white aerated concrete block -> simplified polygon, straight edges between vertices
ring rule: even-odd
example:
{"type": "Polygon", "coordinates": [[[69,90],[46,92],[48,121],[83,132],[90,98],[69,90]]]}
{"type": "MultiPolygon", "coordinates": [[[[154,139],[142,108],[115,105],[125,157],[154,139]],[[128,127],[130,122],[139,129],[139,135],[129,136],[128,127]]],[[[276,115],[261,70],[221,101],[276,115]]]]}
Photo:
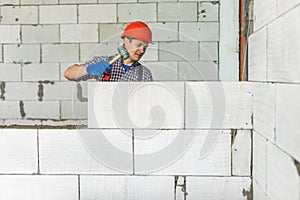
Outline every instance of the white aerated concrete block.
{"type": "Polygon", "coordinates": [[[1,35],[0,39],[0,43],[19,43],[20,41],[20,26],[18,25],[0,25],[0,35],[1,35]]]}
{"type": "Polygon", "coordinates": [[[43,90],[44,88],[47,93],[49,92],[50,93],[46,95],[45,98],[53,99],[57,98],[63,100],[72,100],[87,101],[88,94],[87,89],[87,85],[89,81],[83,81],[75,83],[75,82],[66,81],[62,81],[60,82],[41,82],[40,84],[44,85],[43,86],[43,90]],[[58,95],[62,93],[63,92],[56,92],[55,94],[55,90],[64,90],[62,91],[67,93],[68,94],[58,95]],[[57,97],[51,97],[51,95],[55,95],[57,97]],[[56,84],[55,86],[52,84],[56,84]]]}
{"type": "Polygon", "coordinates": [[[157,8],[156,3],[145,3],[143,4],[118,4],[118,20],[121,22],[129,22],[134,21],[138,18],[141,22],[142,21],[152,22],[157,20],[157,8]]]}
{"type": "Polygon", "coordinates": [[[97,3],[97,0],[59,0],[59,3],[62,4],[84,4],[97,3]]]}
{"type": "Polygon", "coordinates": [[[73,100],[75,101],[61,101],[61,118],[64,119],[87,119],[87,102],[81,102],[77,100],[78,101],[73,100]]]}
{"type": "Polygon", "coordinates": [[[79,45],[77,44],[42,44],[42,61],[45,62],[74,62],[79,60],[79,45]]]}
{"type": "Polygon", "coordinates": [[[200,47],[199,54],[200,58],[198,58],[202,61],[212,61],[217,62],[218,60],[218,42],[200,42],[200,47]]]}
{"type": "Polygon", "coordinates": [[[0,3],[0,5],[4,5],[8,4],[13,5],[19,5],[20,1],[18,0],[1,0],[0,3]]]}
{"type": "Polygon", "coordinates": [[[178,75],[177,62],[163,62],[159,61],[161,62],[141,62],[142,64],[151,70],[153,78],[156,81],[163,81],[178,80],[178,75]]]}
{"type": "Polygon", "coordinates": [[[5,85],[5,92],[4,97],[5,95],[5,100],[38,100],[38,83],[34,82],[7,82],[5,85]]]}
{"type": "Polygon", "coordinates": [[[69,24],[65,25],[61,25],[60,28],[61,42],[66,43],[70,43],[89,42],[98,42],[98,25],[96,24],[69,24]]]}
{"type": "Polygon", "coordinates": [[[89,128],[183,128],[184,123],[184,83],[173,83],[169,82],[163,83],[124,83],[112,83],[108,84],[99,82],[101,83],[89,83],[88,87],[89,97],[89,108],[89,128]]]}
{"type": "Polygon", "coordinates": [[[239,23],[239,0],[231,0],[229,1],[223,0],[220,4],[220,19],[219,54],[219,77],[221,81],[239,81],[239,65],[240,67],[239,58],[239,30],[240,32],[239,23]]]}
{"type": "Polygon", "coordinates": [[[216,128],[235,128],[252,129],[252,120],[251,120],[253,111],[252,88],[252,84],[247,83],[227,82],[207,82],[205,83],[187,82],[186,101],[186,128],[210,128],[208,129],[216,128]]]}
{"type": "Polygon", "coordinates": [[[35,4],[33,5],[38,4],[36,5],[45,4],[58,4],[58,0],[20,0],[21,5],[27,5],[27,4],[31,5],[35,4]]]}
{"type": "Polygon", "coordinates": [[[24,44],[20,45],[3,45],[4,62],[12,63],[15,62],[32,62],[36,63],[40,62],[40,45],[36,44],[24,44]]]}
{"type": "Polygon", "coordinates": [[[179,40],[182,41],[219,41],[219,23],[217,22],[181,22],[183,23],[179,23],[179,40]]]}
{"type": "Polygon", "coordinates": [[[116,42],[122,42],[122,40],[120,37],[127,24],[118,24],[114,23],[112,24],[99,24],[99,34],[100,42],[104,43],[107,42],[111,43],[116,42]]]}
{"type": "Polygon", "coordinates": [[[278,11],[277,16],[278,16],[282,14],[291,9],[293,9],[297,7],[298,5],[299,7],[299,1],[297,0],[291,0],[287,2],[283,0],[278,0],[277,3],[278,7],[278,11]]]}
{"type": "Polygon", "coordinates": [[[57,25],[35,25],[37,26],[29,25],[25,25],[23,26],[22,27],[22,42],[25,43],[58,43],[59,41],[59,26],[57,25]]]}
{"type": "Polygon", "coordinates": [[[136,0],[98,0],[98,3],[131,3],[131,2],[135,3],[138,1],[136,0]]]}
{"type": "Polygon", "coordinates": [[[198,7],[198,21],[218,21],[219,19],[219,3],[213,2],[199,2],[198,7]]]}
{"type": "Polygon", "coordinates": [[[298,200],[299,194],[299,175],[294,161],[291,157],[276,146],[269,142],[267,145],[267,194],[269,199],[276,200],[288,199],[293,200],[298,200]]]}
{"type": "Polygon", "coordinates": [[[57,63],[42,63],[40,64],[30,64],[22,66],[22,80],[25,81],[58,81],[60,78],[59,64],[57,63]]]}
{"type": "Polygon", "coordinates": [[[134,130],[134,137],[135,139],[134,144],[135,174],[149,174],[172,175],[203,175],[226,176],[231,174],[231,156],[230,152],[231,144],[231,138],[230,131],[214,130],[168,130],[134,130]]]}
{"type": "Polygon", "coordinates": [[[277,13],[277,1],[271,0],[267,0],[263,1],[256,1],[254,4],[253,15],[254,13],[254,32],[267,24],[273,19],[276,17],[277,13]]]}
{"type": "Polygon", "coordinates": [[[122,130],[90,130],[84,129],[70,130],[58,129],[56,130],[39,130],[40,162],[40,167],[41,173],[52,174],[108,174],[133,173],[132,146],[132,138],[131,131],[128,130],[125,135],[122,130]]]}
{"type": "Polygon", "coordinates": [[[0,101],[0,110],[1,110],[0,114],[0,118],[3,119],[16,119],[21,118],[20,110],[19,105],[20,102],[18,101],[0,101]]]}
{"type": "Polygon", "coordinates": [[[77,6],[75,5],[47,5],[43,6],[40,6],[39,9],[39,22],[42,24],[58,24],[73,23],[77,23],[77,6]]]}
{"type": "Polygon", "coordinates": [[[155,199],[174,200],[174,177],[150,176],[106,176],[102,177],[98,176],[80,176],[80,188],[81,190],[80,195],[80,199],[119,199],[142,200],[151,200],[155,199]]]}
{"type": "Polygon", "coordinates": [[[148,23],[148,24],[151,29],[152,33],[153,41],[177,41],[178,39],[178,24],[174,22],[158,22],[154,23],[148,23]]]}
{"type": "Polygon", "coordinates": [[[252,81],[267,81],[267,30],[265,27],[250,35],[249,40],[249,80],[252,81]]]}
{"type": "MultiPolygon", "coordinates": [[[[177,2],[177,0],[155,0],[155,2],[177,2]]],[[[138,2],[153,2],[153,0],[138,0],[138,2]]],[[[100,0],[100,1],[101,1],[102,0],[100,0]]]]}
{"type": "Polygon", "coordinates": [[[158,15],[157,17],[159,22],[168,21],[197,21],[197,2],[179,3],[173,3],[169,2],[171,3],[158,3],[158,15]]]}
{"type": "MultiPolygon", "coordinates": [[[[19,64],[11,64],[1,63],[0,66],[0,80],[3,81],[21,81],[21,65],[19,64]]],[[[0,57],[1,59],[1,54],[0,57]]]]}
{"type": "Polygon", "coordinates": [[[253,187],[253,200],[268,200],[267,197],[266,190],[263,190],[259,184],[258,184],[254,179],[252,183],[253,187]]]}
{"type": "Polygon", "coordinates": [[[298,131],[300,128],[299,120],[300,122],[300,104],[299,106],[300,96],[299,92],[300,90],[300,85],[290,84],[276,84],[276,144],[280,146],[283,150],[295,158],[300,162],[300,150],[299,146],[300,140],[300,136],[298,131]]]}
{"type": "Polygon", "coordinates": [[[37,175],[33,176],[25,175],[6,175],[4,176],[0,176],[0,183],[2,192],[0,194],[0,199],[13,200],[17,199],[40,200],[40,199],[47,200],[73,200],[78,199],[78,176],[41,176],[37,175]]]}
{"type": "Polygon", "coordinates": [[[36,119],[56,119],[56,120],[60,118],[60,108],[59,101],[24,101],[24,110],[25,118],[36,119]]]}
{"type": "Polygon", "coordinates": [[[209,81],[217,81],[218,79],[218,64],[217,64],[213,62],[195,61],[197,62],[179,62],[178,67],[179,65],[178,69],[179,73],[178,76],[180,80],[191,80],[202,81],[200,80],[209,81]]]}
{"type": "Polygon", "coordinates": [[[198,60],[199,50],[199,46],[198,42],[160,42],[159,45],[159,61],[196,61],[198,60]]]}
{"type": "Polygon", "coordinates": [[[2,24],[37,24],[38,22],[38,7],[36,6],[2,6],[0,9],[2,18],[1,21],[2,24]]]}
{"type": "Polygon", "coordinates": [[[277,19],[268,26],[268,48],[267,52],[268,62],[268,80],[278,82],[300,82],[300,69],[298,65],[300,61],[300,57],[298,53],[300,50],[300,42],[298,38],[300,31],[300,24],[293,20],[292,19],[300,18],[300,6],[297,7],[286,14],[277,19]]]}
{"type": "MultiPolygon", "coordinates": [[[[0,174],[10,174],[27,173],[25,174],[37,173],[38,166],[37,147],[37,130],[21,129],[0,129],[0,163],[1,161],[0,170],[0,174]]],[[[3,190],[3,185],[1,185],[1,186],[3,190]]]]}
{"type": "Polygon", "coordinates": [[[78,15],[79,21],[79,23],[113,23],[117,22],[117,9],[116,4],[100,4],[98,5],[79,5],[78,7],[79,17],[78,15]]]}
{"type": "Polygon", "coordinates": [[[43,100],[77,100],[78,93],[77,89],[78,87],[76,82],[55,82],[52,84],[43,84],[43,100]]]}
{"type": "Polygon", "coordinates": [[[95,56],[109,56],[114,55],[118,53],[118,43],[102,43],[104,42],[97,44],[80,44],[80,61],[84,63],[85,62],[91,59],[95,56]]]}
{"type": "Polygon", "coordinates": [[[187,185],[187,194],[188,192],[187,199],[190,200],[197,200],[201,199],[214,200],[244,200],[251,199],[250,185],[251,185],[251,177],[187,177],[186,183],[187,185]]]}
{"type": "Polygon", "coordinates": [[[233,175],[242,176],[250,176],[251,174],[251,157],[252,153],[251,151],[252,147],[251,134],[251,130],[238,130],[234,139],[232,147],[232,171],[233,175]]]}
{"type": "Polygon", "coordinates": [[[252,173],[254,182],[255,180],[260,187],[265,193],[267,190],[267,139],[260,135],[258,132],[254,131],[253,134],[253,169],[252,173]]]}
{"type": "Polygon", "coordinates": [[[140,61],[142,62],[145,61],[158,61],[158,60],[159,44],[157,43],[153,43],[155,44],[149,44],[147,49],[146,49],[145,53],[141,59],[140,61]]]}
{"type": "Polygon", "coordinates": [[[275,109],[276,103],[274,100],[276,99],[275,92],[275,84],[267,83],[255,83],[253,86],[254,101],[253,110],[254,108],[253,121],[253,125],[255,130],[268,139],[273,142],[275,141],[275,109]]]}

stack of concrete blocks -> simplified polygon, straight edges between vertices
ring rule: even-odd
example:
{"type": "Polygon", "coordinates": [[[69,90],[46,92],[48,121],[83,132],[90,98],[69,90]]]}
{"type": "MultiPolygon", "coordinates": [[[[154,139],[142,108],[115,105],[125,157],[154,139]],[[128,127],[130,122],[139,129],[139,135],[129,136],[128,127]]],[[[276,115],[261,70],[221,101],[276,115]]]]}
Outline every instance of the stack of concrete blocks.
{"type": "Polygon", "coordinates": [[[87,125],[87,85],[83,82],[79,83],[69,82],[63,77],[64,70],[72,64],[84,62],[96,55],[110,55],[115,54],[118,46],[122,41],[119,36],[130,21],[139,20],[147,22],[153,31],[154,44],[150,45],[141,62],[152,70],[154,79],[158,81],[165,80],[171,81],[184,80],[201,80],[218,81],[223,77],[228,80],[236,80],[237,66],[238,62],[237,58],[236,43],[238,34],[237,17],[237,0],[225,1],[221,3],[217,1],[191,1],[179,0],[161,1],[145,0],[141,1],[133,0],[48,0],[0,0],[0,7],[1,18],[0,23],[0,94],[0,125],[47,125],[52,126],[75,125],[87,125]],[[219,66],[219,62],[224,63],[219,66]],[[220,75],[221,71],[225,75],[220,75]]]}
{"type": "Polygon", "coordinates": [[[275,200],[285,199],[296,200],[300,199],[299,179],[300,167],[299,163],[300,159],[300,150],[299,146],[300,138],[299,132],[300,110],[300,98],[299,94],[300,88],[300,70],[299,66],[300,60],[299,54],[300,50],[299,33],[300,35],[300,26],[296,19],[300,18],[300,0],[287,1],[279,0],[269,0],[267,1],[255,1],[254,5],[254,32],[250,37],[249,68],[249,79],[253,82],[254,104],[253,160],[253,176],[254,198],[258,200],[270,199],[275,200]]]}
{"type": "Polygon", "coordinates": [[[1,139],[0,152],[1,163],[0,171],[1,199],[15,199],[22,198],[34,200],[39,199],[78,199],[82,200],[97,199],[165,199],[175,200],[212,199],[250,199],[252,192],[251,180],[252,122],[253,106],[252,84],[247,83],[197,82],[162,82],[158,83],[89,83],[89,129],[2,129],[0,135],[1,139]]]}

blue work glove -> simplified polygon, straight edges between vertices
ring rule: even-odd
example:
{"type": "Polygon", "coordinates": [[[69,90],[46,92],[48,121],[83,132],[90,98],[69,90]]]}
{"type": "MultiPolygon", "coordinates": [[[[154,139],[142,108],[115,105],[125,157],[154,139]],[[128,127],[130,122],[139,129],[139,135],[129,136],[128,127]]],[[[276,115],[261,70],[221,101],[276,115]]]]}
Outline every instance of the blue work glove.
{"type": "Polygon", "coordinates": [[[106,70],[111,70],[112,68],[112,67],[109,63],[105,61],[101,61],[101,62],[94,64],[88,65],[88,68],[87,66],[86,70],[88,74],[93,74],[101,76],[106,70]]]}

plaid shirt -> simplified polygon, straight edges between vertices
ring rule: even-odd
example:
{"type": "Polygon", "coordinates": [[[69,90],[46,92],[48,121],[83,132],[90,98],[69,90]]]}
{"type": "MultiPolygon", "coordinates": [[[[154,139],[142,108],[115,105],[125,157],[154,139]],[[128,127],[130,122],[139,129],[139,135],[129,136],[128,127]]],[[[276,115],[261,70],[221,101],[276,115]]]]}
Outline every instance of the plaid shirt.
{"type": "MultiPolygon", "coordinates": [[[[122,59],[121,58],[112,64],[112,66],[111,75],[109,81],[118,82],[124,82],[149,81],[153,81],[152,74],[150,70],[138,62],[135,62],[129,70],[125,71],[125,70],[122,63],[122,59]]],[[[92,59],[84,63],[83,65],[88,66],[88,65],[95,64],[99,62],[104,61],[108,62],[116,56],[117,55],[112,55],[114,56],[96,56],[92,59]]],[[[98,81],[107,81],[105,80],[104,79],[104,75],[100,76],[91,74],[88,74],[83,76],[76,81],[78,81],[82,80],[95,79],[98,81]]]]}

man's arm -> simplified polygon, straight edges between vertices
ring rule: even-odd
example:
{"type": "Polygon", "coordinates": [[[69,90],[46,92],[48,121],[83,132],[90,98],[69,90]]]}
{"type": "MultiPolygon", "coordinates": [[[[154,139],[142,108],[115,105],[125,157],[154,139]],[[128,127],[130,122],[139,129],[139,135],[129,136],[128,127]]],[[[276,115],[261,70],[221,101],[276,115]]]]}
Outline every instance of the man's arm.
{"type": "Polygon", "coordinates": [[[84,66],[76,64],[74,65],[73,65],[66,69],[64,73],[64,77],[69,80],[76,80],[83,76],[87,74],[87,69],[86,71],[87,66],[84,66]]]}
{"type": "Polygon", "coordinates": [[[112,67],[108,62],[104,61],[101,61],[94,64],[90,64],[86,66],[84,65],[79,65],[77,64],[73,65],[67,69],[64,73],[65,78],[66,78],[69,80],[77,80],[83,76],[87,74],[91,74],[95,75],[102,76],[106,69],[107,70],[111,70],[112,68],[112,67]]]}

